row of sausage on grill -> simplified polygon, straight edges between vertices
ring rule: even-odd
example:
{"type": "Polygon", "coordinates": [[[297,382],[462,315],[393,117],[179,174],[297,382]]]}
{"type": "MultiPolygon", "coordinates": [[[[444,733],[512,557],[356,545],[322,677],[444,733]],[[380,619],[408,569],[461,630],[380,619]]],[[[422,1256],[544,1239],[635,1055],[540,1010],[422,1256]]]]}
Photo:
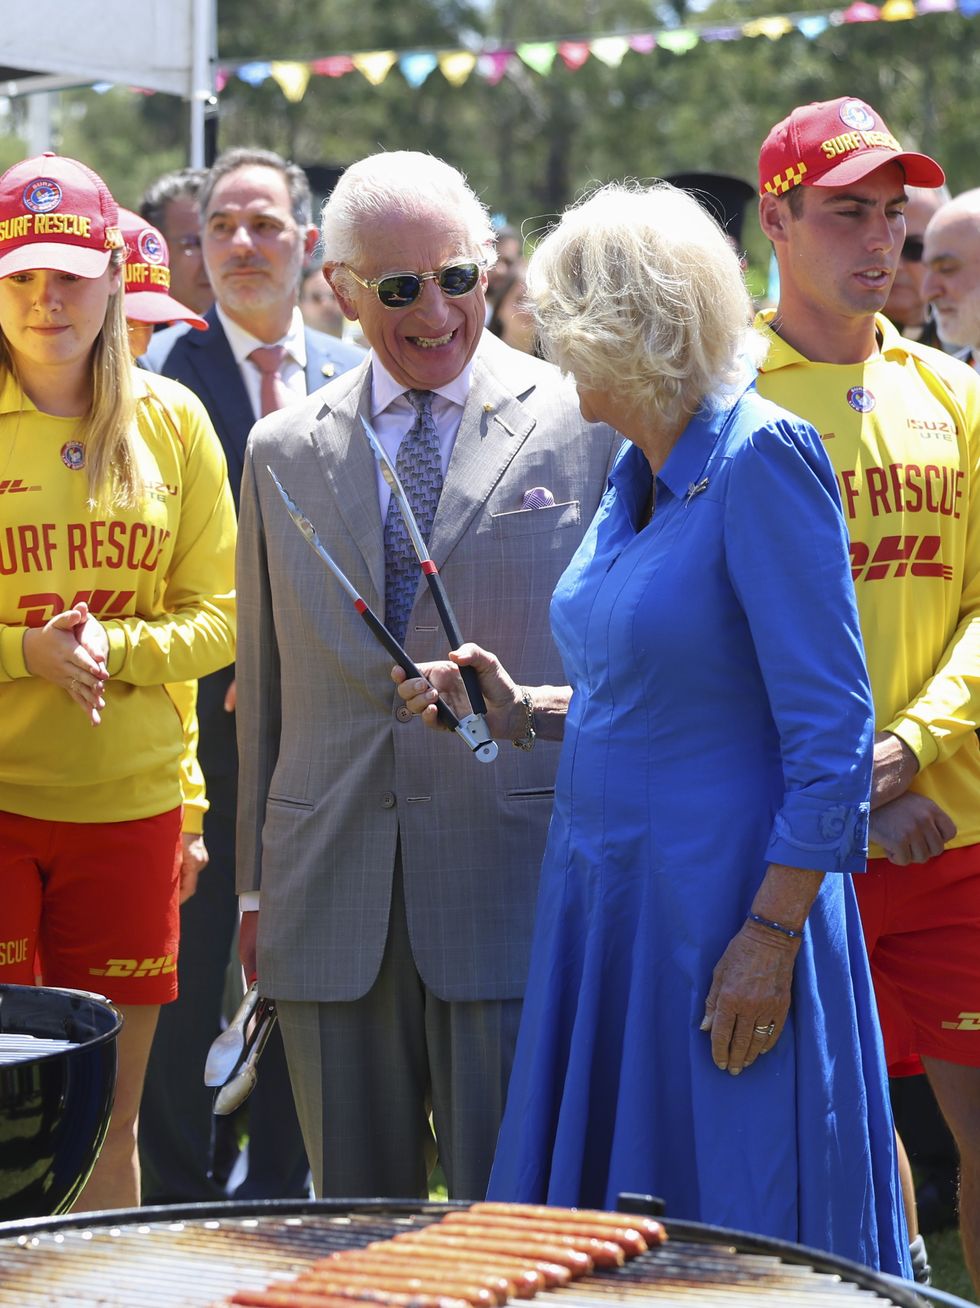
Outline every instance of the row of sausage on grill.
{"type": "Polygon", "coordinates": [[[276,1281],[259,1290],[241,1290],[225,1300],[221,1308],[353,1308],[357,1302],[396,1308],[496,1308],[514,1299],[529,1299],[542,1290],[562,1286],[597,1269],[611,1269],[667,1239],[663,1226],[650,1218],[602,1211],[500,1203],[478,1203],[465,1210],[452,1210],[436,1222],[357,1249],[342,1250],[318,1260],[292,1280],[276,1281]]]}

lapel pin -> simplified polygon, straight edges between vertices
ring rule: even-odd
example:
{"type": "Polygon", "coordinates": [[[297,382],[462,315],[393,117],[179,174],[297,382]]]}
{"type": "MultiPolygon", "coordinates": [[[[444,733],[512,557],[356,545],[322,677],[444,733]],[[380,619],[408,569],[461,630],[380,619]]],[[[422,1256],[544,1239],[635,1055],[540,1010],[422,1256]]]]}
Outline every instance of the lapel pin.
{"type": "Polygon", "coordinates": [[[321,372],[325,377],[332,378],[336,372],[336,366],[333,362],[327,361],[321,365],[321,372]]]}
{"type": "Polygon", "coordinates": [[[707,489],[710,480],[706,477],[697,482],[690,482],[685,497],[685,508],[689,505],[695,496],[701,493],[707,489]]]}
{"type": "Polygon", "coordinates": [[[517,433],[497,414],[494,414],[493,421],[499,425],[512,437],[516,437],[517,433]]]}
{"type": "Polygon", "coordinates": [[[484,413],[489,414],[493,412],[493,406],[490,402],[486,402],[482,405],[484,413]]]}

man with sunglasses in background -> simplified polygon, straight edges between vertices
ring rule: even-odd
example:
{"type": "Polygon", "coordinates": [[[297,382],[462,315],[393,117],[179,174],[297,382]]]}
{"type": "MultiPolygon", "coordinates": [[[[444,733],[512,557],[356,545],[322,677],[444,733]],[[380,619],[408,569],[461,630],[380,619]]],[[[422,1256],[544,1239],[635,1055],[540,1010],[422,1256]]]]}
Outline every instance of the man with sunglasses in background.
{"type": "Polygon", "coordinates": [[[239,568],[238,714],[242,746],[238,852],[244,966],[257,965],[260,990],[276,1002],[317,1195],[425,1197],[436,1148],[451,1197],[475,1199],[484,1195],[506,1092],[527,969],[538,873],[551,807],[559,746],[535,740],[531,714],[521,737],[485,766],[455,738],[425,731],[403,705],[390,678],[392,658],[358,618],[346,593],[296,529],[267,470],[268,465],[313,524],[330,556],[417,662],[445,658],[449,642],[360,420],[366,419],[395,464],[465,636],[492,645],[530,682],[558,682],[563,674],[547,627],[550,594],[597,507],[617,440],[610,429],[584,423],[572,383],[550,365],[504,345],[484,330],[487,272],[495,253],[488,212],[457,170],[427,154],[394,152],[368,157],[346,170],[322,212],[325,270],[347,318],[358,319],[371,351],[367,362],[290,410],[258,424],[250,439],[242,490],[239,568]]]}
{"type": "MultiPolygon", "coordinates": [[[[226,456],[231,487],[237,504],[247,435],[255,420],[278,406],[302,401],[309,392],[363,360],[363,350],[305,327],[296,300],[303,262],[316,243],[309,183],[302,169],[267,150],[240,148],[222,153],[207,174],[191,178],[200,214],[200,253],[216,303],[205,313],[208,331],[191,331],[185,324],[154,335],[145,360],[150,368],[184,383],[204,401],[226,456]]],[[[199,751],[210,807],[203,823],[210,862],[196,893],[182,908],[178,973],[181,997],[162,1014],[152,1050],[140,1132],[145,1202],[203,1202],[226,1197],[224,1182],[229,1163],[212,1156],[212,1092],[203,1084],[203,1068],[210,1042],[218,1035],[227,968],[239,914],[234,882],[237,763],[233,666],[201,680],[198,695],[199,751]]],[[[263,1075],[247,1106],[249,1137],[246,1176],[239,1167],[232,1179],[236,1198],[288,1198],[306,1194],[308,1170],[290,1094],[281,1041],[275,1032],[263,1056],[263,1075]]],[[[185,207],[176,214],[188,239],[196,236],[185,207]]],[[[162,188],[173,204],[172,184],[162,188]]]]}
{"type": "Polygon", "coordinates": [[[923,289],[925,270],[922,260],[924,235],[930,220],[950,198],[946,185],[933,189],[910,186],[906,188],[908,200],[905,210],[906,232],[891,291],[882,311],[904,336],[924,344],[938,346],[939,340],[923,289]]]}

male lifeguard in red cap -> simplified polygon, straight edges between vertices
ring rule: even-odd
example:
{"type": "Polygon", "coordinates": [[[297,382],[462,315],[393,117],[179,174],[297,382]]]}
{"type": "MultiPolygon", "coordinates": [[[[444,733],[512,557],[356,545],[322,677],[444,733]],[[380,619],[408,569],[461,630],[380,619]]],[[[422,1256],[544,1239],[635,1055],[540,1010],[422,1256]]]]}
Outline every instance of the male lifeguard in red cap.
{"type": "Polygon", "coordinates": [[[771,130],[760,153],[760,223],[775,250],[780,276],[779,305],[760,319],[772,346],[759,379],[759,391],[801,414],[818,428],[835,468],[851,539],[851,561],[877,714],[869,869],[856,882],[891,1074],[925,1070],[958,1146],[961,1163],[961,1234],[972,1280],[980,1290],[980,749],[976,732],[980,710],[980,377],[955,359],[902,337],[880,312],[888,297],[905,239],[906,186],[939,188],[945,177],[935,160],[903,149],[874,108],[859,99],[846,97],[799,107],[771,130]]]}

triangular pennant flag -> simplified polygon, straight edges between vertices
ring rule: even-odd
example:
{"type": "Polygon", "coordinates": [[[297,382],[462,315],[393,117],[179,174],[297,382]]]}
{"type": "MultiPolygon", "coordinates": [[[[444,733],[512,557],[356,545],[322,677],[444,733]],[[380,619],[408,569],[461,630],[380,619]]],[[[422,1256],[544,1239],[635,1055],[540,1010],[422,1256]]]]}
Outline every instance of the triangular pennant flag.
{"type": "Polygon", "coordinates": [[[597,38],[590,43],[592,55],[610,68],[618,68],[629,49],[629,43],[627,39],[622,37],[611,36],[597,38]]]}
{"type": "Polygon", "coordinates": [[[516,48],[517,54],[528,67],[542,75],[548,76],[557,53],[557,44],[553,42],[531,42],[519,44],[516,48]]]}
{"type": "Polygon", "coordinates": [[[823,15],[813,15],[798,18],[797,23],[798,30],[808,39],[814,39],[826,31],[829,25],[829,19],[823,15]]]}
{"type": "Polygon", "coordinates": [[[747,22],[743,26],[743,32],[746,37],[766,36],[771,40],[776,40],[793,30],[793,25],[788,18],[781,16],[774,16],[761,18],[747,22]]]}
{"type": "Polygon", "coordinates": [[[965,16],[972,17],[980,13],[980,0],[959,0],[959,4],[960,10],[965,16]]]}
{"type": "Polygon", "coordinates": [[[567,67],[572,71],[576,71],[583,66],[589,57],[590,49],[588,42],[578,41],[561,41],[558,46],[558,53],[567,67]]]}
{"type": "Polygon", "coordinates": [[[423,84],[430,74],[439,65],[434,52],[410,52],[400,56],[398,60],[398,66],[409,85],[413,88],[417,88],[423,84]]]}
{"type": "Polygon", "coordinates": [[[310,70],[309,65],[297,62],[275,61],[271,65],[271,75],[280,87],[286,99],[291,103],[297,103],[301,102],[305,94],[310,77],[310,70]]]}
{"type": "Polygon", "coordinates": [[[228,70],[224,68],[218,67],[215,71],[215,89],[219,95],[224,89],[227,84],[230,75],[228,70]]]}
{"type": "Polygon", "coordinates": [[[731,41],[739,39],[742,35],[741,27],[718,27],[716,28],[709,28],[701,30],[701,38],[703,42],[722,41],[731,41]]]}
{"type": "Polygon", "coordinates": [[[375,51],[366,53],[352,55],[354,66],[368,80],[371,85],[381,85],[398,57],[394,51],[375,51]]]}
{"type": "Polygon", "coordinates": [[[438,65],[443,75],[450,84],[455,87],[462,86],[470,76],[477,62],[477,57],[473,52],[460,50],[441,53],[438,58],[438,65]]]}
{"type": "Polygon", "coordinates": [[[880,15],[878,7],[863,0],[856,0],[843,13],[843,22],[849,23],[877,21],[880,15]]]}
{"type": "Polygon", "coordinates": [[[271,75],[271,65],[267,62],[252,62],[240,66],[237,70],[237,77],[251,86],[258,86],[267,80],[271,75]]]}
{"type": "Polygon", "coordinates": [[[658,40],[660,47],[679,55],[687,52],[695,47],[699,41],[699,37],[697,33],[688,29],[677,29],[669,31],[664,31],[659,34],[658,40]]]}
{"type": "Polygon", "coordinates": [[[514,51],[509,49],[498,49],[480,54],[477,63],[477,70],[479,75],[485,78],[489,85],[496,85],[504,76],[514,51]]]}
{"type": "Polygon", "coordinates": [[[954,12],[957,6],[956,0],[919,0],[918,7],[919,14],[923,14],[941,12],[954,12]]]}
{"type": "Polygon", "coordinates": [[[629,46],[632,51],[643,54],[651,53],[656,47],[657,43],[657,39],[654,33],[641,33],[633,35],[629,39],[629,46]]]}
{"type": "Polygon", "coordinates": [[[916,8],[913,0],[886,0],[886,3],[881,7],[880,18],[885,21],[901,21],[911,19],[916,16],[916,8]]]}
{"type": "Polygon", "coordinates": [[[353,58],[348,54],[329,56],[311,62],[311,71],[315,74],[335,78],[345,75],[355,70],[355,64],[353,58]]]}

